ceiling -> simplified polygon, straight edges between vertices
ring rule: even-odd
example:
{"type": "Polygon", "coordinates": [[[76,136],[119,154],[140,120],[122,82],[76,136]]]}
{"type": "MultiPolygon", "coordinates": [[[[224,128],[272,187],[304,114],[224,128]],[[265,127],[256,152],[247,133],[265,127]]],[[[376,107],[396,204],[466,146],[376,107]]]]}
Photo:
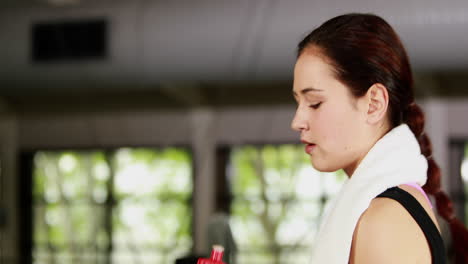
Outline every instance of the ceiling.
{"type": "Polygon", "coordinates": [[[252,0],[176,0],[170,1],[148,0],[83,0],[62,2],[67,4],[50,4],[43,0],[5,0],[0,3],[0,43],[4,46],[0,50],[0,96],[4,105],[19,112],[44,111],[52,112],[67,109],[121,109],[127,107],[191,107],[201,105],[292,104],[290,93],[295,47],[305,34],[333,16],[350,12],[371,12],[380,15],[392,24],[401,37],[408,51],[414,69],[417,73],[417,94],[423,96],[452,96],[467,95],[468,67],[468,1],[402,0],[388,1],[354,0],[350,1],[324,0],[308,1],[252,0]],[[31,63],[30,27],[35,23],[42,21],[58,21],[94,18],[105,18],[109,23],[109,57],[104,60],[52,63],[31,63]]]}

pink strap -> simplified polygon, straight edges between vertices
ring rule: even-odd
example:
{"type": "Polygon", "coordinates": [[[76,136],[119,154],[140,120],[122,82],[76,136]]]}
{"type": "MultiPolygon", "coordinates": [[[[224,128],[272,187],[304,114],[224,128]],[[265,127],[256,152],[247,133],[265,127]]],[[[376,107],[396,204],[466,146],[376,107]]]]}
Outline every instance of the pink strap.
{"type": "Polygon", "coordinates": [[[418,184],[414,183],[406,183],[408,184],[403,184],[405,185],[413,187],[419,190],[425,197],[429,203],[431,207],[431,209],[433,208],[432,204],[429,198],[423,189],[418,184]]]}

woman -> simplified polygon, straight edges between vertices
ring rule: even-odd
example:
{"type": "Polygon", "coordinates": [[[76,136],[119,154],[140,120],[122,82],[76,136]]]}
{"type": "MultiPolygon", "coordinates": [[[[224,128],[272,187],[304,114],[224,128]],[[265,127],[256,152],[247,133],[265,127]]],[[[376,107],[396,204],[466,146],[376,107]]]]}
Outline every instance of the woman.
{"type": "Polygon", "coordinates": [[[426,193],[434,195],[439,214],[450,223],[457,263],[468,263],[468,232],[460,221],[455,220],[451,203],[440,188],[440,171],[433,158],[429,139],[424,130],[424,114],[414,100],[412,73],[407,55],[399,38],[390,25],[381,18],[370,14],[347,14],[329,20],[313,31],[299,43],[297,60],[294,71],[293,94],[298,104],[292,127],[299,132],[306,151],[310,156],[312,165],[318,170],[329,172],[343,169],[349,178],[340,192],[327,209],[315,243],[311,264],[333,263],[445,263],[445,252],[438,223],[426,193]]]}

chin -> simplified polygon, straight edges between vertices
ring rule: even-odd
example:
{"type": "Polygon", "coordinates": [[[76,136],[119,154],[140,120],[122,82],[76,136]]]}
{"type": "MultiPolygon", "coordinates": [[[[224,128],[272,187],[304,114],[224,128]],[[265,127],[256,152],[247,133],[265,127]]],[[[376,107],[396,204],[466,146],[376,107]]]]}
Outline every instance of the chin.
{"type": "Polygon", "coordinates": [[[327,162],[319,161],[314,162],[314,161],[311,157],[311,162],[314,169],[320,172],[334,172],[340,169],[339,167],[335,166],[331,165],[333,164],[328,164],[327,162]]]}

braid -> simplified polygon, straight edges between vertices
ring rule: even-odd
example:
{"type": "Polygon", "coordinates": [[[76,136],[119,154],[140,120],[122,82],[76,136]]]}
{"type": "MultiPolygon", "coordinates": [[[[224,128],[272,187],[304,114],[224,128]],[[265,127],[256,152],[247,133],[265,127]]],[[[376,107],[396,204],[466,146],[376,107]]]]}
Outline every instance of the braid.
{"type": "Polygon", "coordinates": [[[468,245],[468,231],[464,226],[462,222],[455,217],[453,205],[448,196],[441,190],[441,174],[439,166],[436,163],[432,156],[432,147],[431,142],[428,136],[424,131],[424,125],[425,121],[423,110],[414,102],[408,106],[404,120],[408,125],[418,140],[421,149],[421,153],[428,159],[427,183],[422,188],[428,193],[434,196],[436,200],[436,207],[439,215],[449,223],[456,256],[455,257],[455,264],[464,264],[468,263],[468,250],[465,245],[468,245]]]}

